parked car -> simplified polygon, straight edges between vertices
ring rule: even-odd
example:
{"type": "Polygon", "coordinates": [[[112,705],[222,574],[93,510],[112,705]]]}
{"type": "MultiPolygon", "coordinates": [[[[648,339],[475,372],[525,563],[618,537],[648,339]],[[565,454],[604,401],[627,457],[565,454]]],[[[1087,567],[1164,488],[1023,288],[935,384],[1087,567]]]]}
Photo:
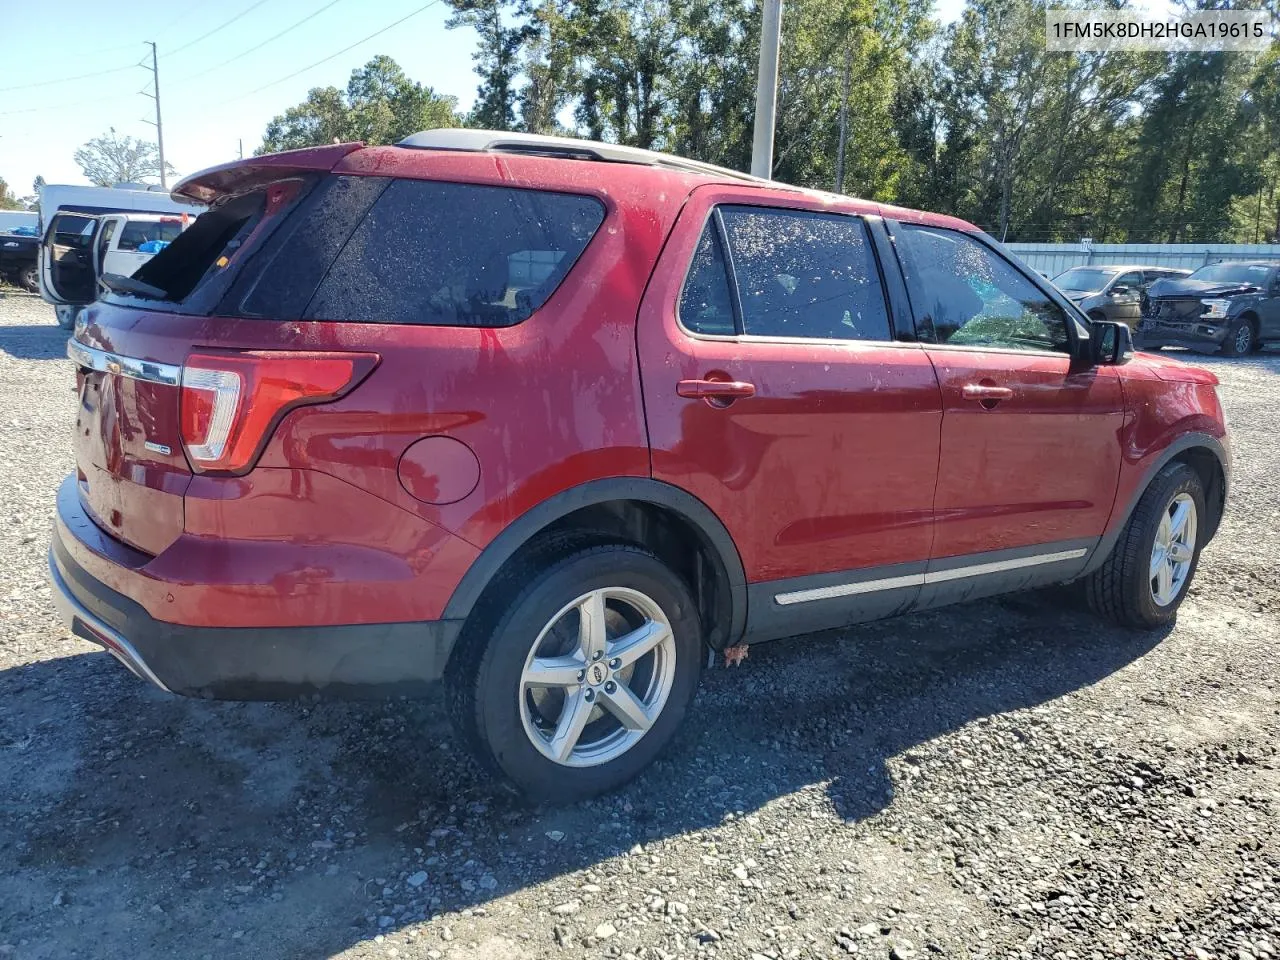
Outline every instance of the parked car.
{"type": "Polygon", "coordinates": [[[1205,353],[1220,352],[1228,357],[1245,355],[1271,342],[1280,341],[1280,264],[1273,261],[1239,261],[1215,263],[1201,268],[1185,279],[1162,281],[1149,289],[1142,305],[1142,321],[1137,331],[1138,340],[1144,348],[1152,349],[1174,344],[1205,353]]]}
{"type": "Polygon", "coordinates": [[[55,602],[74,633],[107,649],[139,676],[174,694],[237,699],[420,692],[443,680],[460,734],[490,772],[530,797],[566,801],[614,788],[646,767],[678,730],[709,648],[737,661],[749,644],[1041,585],[1079,580],[1097,613],[1133,628],[1161,628],[1173,620],[1224,510],[1230,448],[1212,373],[1157,356],[1134,356],[1125,325],[1093,321],[973,225],[948,217],[798,189],[667,155],[590,142],[463,129],[417,133],[395,146],[333,145],[247,159],[189,176],[174,189],[211,209],[129,279],[111,283],[69,342],[80,400],[74,440],[77,469],[60,487],[49,563],[55,602]]]}
{"type": "Polygon", "coordinates": [[[1093,319],[1122,322],[1134,328],[1140,317],[1140,304],[1143,293],[1156,280],[1184,277],[1190,274],[1189,270],[1173,268],[1136,265],[1091,265],[1073,267],[1055,277],[1052,281],[1069,296],[1076,305],[1093,319]]]}
{"type": "Polygon", "coordinates": [[[172,241],[195,219],[189,214],[162,214],[133,212],[98,215],[60,213],[52,219],[41,246],[42,283],[40,291],[46,300],[56,305],[58,323],[66,329],[72,329],[81,305],[96,295],[100,284],[112,277],[129,278],[156,253],[161,245],[172,241]]]}
{"type": "Polygon", "coordinates": [[[30,292],[38,292],[37,254],[39,247],[38,238],[15,232],[27,228],[16,228],[14,232],[0,234],[0,275],[9,282],[30,292]]]}

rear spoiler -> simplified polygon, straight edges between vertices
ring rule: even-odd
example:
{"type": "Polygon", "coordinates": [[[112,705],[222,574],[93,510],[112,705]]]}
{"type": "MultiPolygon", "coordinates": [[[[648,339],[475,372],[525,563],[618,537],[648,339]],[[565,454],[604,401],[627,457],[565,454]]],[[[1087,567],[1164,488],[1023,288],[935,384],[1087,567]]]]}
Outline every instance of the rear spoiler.
{"type": "Polygon", "coordinates": [[[364,147],[363,141],[304,148],[235,161],[205,169],[182,180],[172,189],[171,196],[175,199],[188,199],[204,204],[212,204],[217,198],[231,194],[241,194],[297,173],[326,172],[332,169],[347,155],[364,147]]]}

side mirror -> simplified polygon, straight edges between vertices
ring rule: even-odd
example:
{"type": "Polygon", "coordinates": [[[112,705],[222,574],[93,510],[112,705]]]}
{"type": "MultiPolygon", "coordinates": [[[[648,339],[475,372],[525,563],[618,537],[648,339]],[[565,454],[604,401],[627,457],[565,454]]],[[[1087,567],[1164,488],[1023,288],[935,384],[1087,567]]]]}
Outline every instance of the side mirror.
{"type": "Polygon", "coordinates": [[[1110,289],[1111,296],[1123,296],[1131,294],[1133,292],[1131,287],[1127,285],[1116,285],[1110,289]]]}
{"type": "Polygon", "coordinates": [[[1091,324],[1091,344],[1095,364],[1117,365],[1125,363],[1132,359],[1134,350],[1131,330],[1127,324],[1108,321],[1096,321],[1091,324]]]}

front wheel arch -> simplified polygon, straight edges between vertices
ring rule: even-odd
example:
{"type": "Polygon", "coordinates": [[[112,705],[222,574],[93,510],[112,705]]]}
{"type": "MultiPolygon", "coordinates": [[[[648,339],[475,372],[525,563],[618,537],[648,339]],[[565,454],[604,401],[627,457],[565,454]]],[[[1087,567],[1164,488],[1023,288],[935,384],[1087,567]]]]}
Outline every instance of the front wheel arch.
{"type": "Polygon", "coordinates": [[[1184,461],[1197,470],[1204,482],[1207,478],[1206,491],[1207,520],[1204,542],[1208,543],[1216,533],[1222,517],[1230,484],[1230,456],[1222,440],[1207,433],[1187,433],[1173,440],[1165,449],[1146,469],[1142,479],[1126,504],[1116,503],[1111,524],[1100,540],[1078,577],[1083,578],[1104,564],[1145,492],[1164,467],[1176,460],[1184,461]]]}

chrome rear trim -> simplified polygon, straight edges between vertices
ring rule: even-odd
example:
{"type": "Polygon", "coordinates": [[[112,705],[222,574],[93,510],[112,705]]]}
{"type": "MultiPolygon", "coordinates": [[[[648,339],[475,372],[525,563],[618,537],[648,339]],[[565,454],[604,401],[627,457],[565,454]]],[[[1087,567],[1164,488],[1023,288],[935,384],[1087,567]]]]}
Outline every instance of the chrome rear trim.
{"type": "Polygon", "coordinates": [[[67,356],[78,365],[95,371],[116,374],[137,380],[167,385],[180,385],[182,366],[162,363],[123,356],[88,346],[74,339],[69,339],[67,346],[67,356]]]}
{"type": "Polygon", "coordinates": [[[168,693],[172,692],[159,679],[128,640],[83,606],[71,592],[57,568],[53,555],[51,550],[48,559],[50,582],[53,589],[54,604],[62,620],[75,636],[101,646],[139,678],[150,683],[168,693]]]}

